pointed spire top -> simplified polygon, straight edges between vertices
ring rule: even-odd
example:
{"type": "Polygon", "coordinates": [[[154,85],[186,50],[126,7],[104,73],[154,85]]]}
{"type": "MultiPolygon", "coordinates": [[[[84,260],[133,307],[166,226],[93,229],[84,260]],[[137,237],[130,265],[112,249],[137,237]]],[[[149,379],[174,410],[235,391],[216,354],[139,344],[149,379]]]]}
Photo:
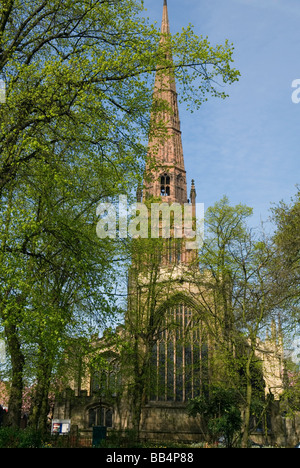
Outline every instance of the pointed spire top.
{"type": "MultiPolygon", "coordinates": [[[[171,68],[169,72],[164,70],[158,70],[155,77],[154,94],[154,103],[166,102],[169,108],[162,112],[154,112],[151,117],[158,123],[164,121],[168,136],[164,141],[159,129],[157,135],[151,135],[148,148],[149,162],[147,165],[146,172],[150,177],[149,183],[146,179],[143,195],[145,200],[148,194],[155,197],[164,196],[168,202],[187,203],[187,192],[186,175],[182,143],[178,103],[175,79],[175,74],[171,68]],[[156,164],[156,168],[151,167],[152,162],[156,164]]],[[[170,24],[168,14],[167,0],[163,1],[163,12],[160,43],[162,47],[162,53],[169,61],[168,66],[172,68],[172,58],[170,28],[170,24]]]]}
{"type": "Polygon", "coordinates": [[[164,34],[170,34],[170,30],[168,14],[167,1],[168,0],[164,0],[163,15],[161,32],[164,34]]]}

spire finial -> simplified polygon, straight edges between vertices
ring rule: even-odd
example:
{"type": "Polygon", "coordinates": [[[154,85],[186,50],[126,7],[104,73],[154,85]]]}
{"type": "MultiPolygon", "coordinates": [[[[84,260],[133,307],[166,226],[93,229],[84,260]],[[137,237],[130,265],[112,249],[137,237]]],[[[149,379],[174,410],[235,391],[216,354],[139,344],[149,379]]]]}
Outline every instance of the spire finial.
{"type": "Polygon", "coordinates": [[[164,6],[167,6],[167,0],[164,0],[164,6]]]}

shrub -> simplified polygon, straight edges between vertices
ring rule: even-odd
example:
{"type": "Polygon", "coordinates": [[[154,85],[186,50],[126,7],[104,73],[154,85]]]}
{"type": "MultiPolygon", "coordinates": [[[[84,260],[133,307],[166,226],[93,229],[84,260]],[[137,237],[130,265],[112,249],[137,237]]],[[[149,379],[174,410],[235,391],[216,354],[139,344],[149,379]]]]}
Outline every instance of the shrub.
{"type": "Polygon", "coordinates": [[[44,443],[42,435],[40,432],[32,429],[26,429],[24,430],[10,427],[0,428],[0,448],[42,448],[44,443]]]}
{"type": "Polygon", "coordinates": [[[209,442],[216,443],[220,437],[224,438],[225,444],[228,448],[233,446],[235,437],[240,432],[242,425],[242,420],[239,405],[238,393],[233,389],[227,389],[213,386],[209,394],[204,394],[189,401],[187,410],[189,415],[193,417],[200,415],[203,423],[203,432],[209,436],[209,442]]]}

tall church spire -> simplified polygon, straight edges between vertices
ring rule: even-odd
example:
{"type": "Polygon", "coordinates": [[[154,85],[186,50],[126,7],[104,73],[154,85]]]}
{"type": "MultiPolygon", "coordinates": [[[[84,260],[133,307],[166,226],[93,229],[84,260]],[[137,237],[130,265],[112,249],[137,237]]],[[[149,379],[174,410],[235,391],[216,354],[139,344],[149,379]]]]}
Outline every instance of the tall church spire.
{"type": "MultiPolygon", "coordinates": [[[[155,83],[153,97],[153,102],[154,106],[159,106],[159,103],[163,101],[167,104],[167,110],[153,114],[152,118],[158,121],[163,121],[167,131],[167,137],[162,138],[161,134],[150,139],[148,151],[149,161],[146,171],[148,178],[151,174],[151,180],[145,183],[145,196],[150,195],[155,197],[164,196],[164,201],[171,202],[187,203],[187,197],[186,174],[184,162],[178,103],[178,99],[174,74],[171,70],[167,73],[158,69],[156,73],[155,83]]],[[[172,54],[168,44],[167,36],[170,35],[170,25],[169,21],[167,1],[164,0],[161,30],[161,36],[160,47],[164,50],[166,58],[172,62],[172,54]]]]}
{"type": "Polygon", "coordinates": [[[161,32],[164,33],[170,33],[170,29],[169,22],[168,13],[167,2],[168,1],[164,0],[163,13],[162,25],[161,32]]]}

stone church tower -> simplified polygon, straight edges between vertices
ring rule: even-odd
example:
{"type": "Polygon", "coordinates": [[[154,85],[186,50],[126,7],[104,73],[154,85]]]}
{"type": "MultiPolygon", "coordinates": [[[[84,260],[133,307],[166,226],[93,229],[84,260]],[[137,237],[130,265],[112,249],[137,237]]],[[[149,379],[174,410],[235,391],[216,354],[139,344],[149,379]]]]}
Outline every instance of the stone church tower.
{"type": "MultiPolygon", "coordinates": [[[[196,192],[194,180],[193,179],[188,199],[188,192],[183,150],[179,112],[178,101],[175,78],[172,70],[168,73],[158,71],[156,75],[153,96],[153,107],[159,106],[160,101],[167,105],[167,110],[153,114],[152,118],[159,122],[163,122],[167,133],[163,135],[156,134],[149,139],[148,150],[148,159],[145,173],[143,194],[139,191],[137,197],[139,201],[146,201],[150,196],[156,199],[161,198],[161,202],[170,204],[175,203],[182,205],[190,203],[193,208],[192,212],[194,219],[196,215],[196,192]]],[[[173,64],[172,54],[167,45],[167,39],[170,34],[170,28],[168,12],[167,0],[164,0],[160,47],[165,48],[166,58],[173,64]]],[[[192,252],[183,251],[181,257],[181,261],[189,263],[195,257],[192,252]]]]}
{"type": "MultiPolygon", "coordinates": [[[[200,394],[202,384],[207,375],[207,361],[208,357],[206,335],[202,331],[202,324],[198,316],[194,318],[192,303],[192,287],[187,278],[187,271],[197,267],[196,261],[197,250],[187,250],[185,237],[178,243],[171,232],[171,237],[165,240],[165,246],[160,263],[153,266],[152,272],[156,278],[156,284],[147,282],[147,274],[135,266],[135,276],[130,274],[129,289],[129,304],[127,316],[127,332],[133,322],[140,335],[149,335],[151,319],[158,326],[153,333],[150,352],[151,356],[148,372],[146,395],[144,395],[140,423],[140,437],[160,439],[176,437],[189,440],[200,431],[197,423],[187,416],[186,402],[200,394]],[[148,305],[151,298],[156,303],[152,310],[148,305]],[[151,288],[153,297],[147,296],[151,288]],[[131,305],[139,301],[139,305],[131,305]]],[[[153,106],[159,106],[160,100],[167,104],[167,110],[153,114],[152,118],[165,123],[166,135],[156,135],[149,140],[148,151],[148,159],[145,173],[143,193],[138,192],[138,201],[147,202],[148,198],[159,199],[160,203],[180,205],[183,211],[184,205],[189,205],[195,217],[196,193],[194,181],[192,181],[189,197],[188,193],[183,151],[176,84],[172,70],[168,73],[157,70],[153,95],[153,106]]],[[[164,0],[161,33],[161,47],[165,49],[166,57],[172,64],[172,54],[168,49],[167,40],[170,30],[167,1],[164,0]]],[[[126,411],[123,405],[121,428],[131,427],[132,419],[132,410],[128,409],[128,417],[125,416],[126,411]]],[[[140,347],[147,347],[148,343],[143,342],[140,347]]]]}

